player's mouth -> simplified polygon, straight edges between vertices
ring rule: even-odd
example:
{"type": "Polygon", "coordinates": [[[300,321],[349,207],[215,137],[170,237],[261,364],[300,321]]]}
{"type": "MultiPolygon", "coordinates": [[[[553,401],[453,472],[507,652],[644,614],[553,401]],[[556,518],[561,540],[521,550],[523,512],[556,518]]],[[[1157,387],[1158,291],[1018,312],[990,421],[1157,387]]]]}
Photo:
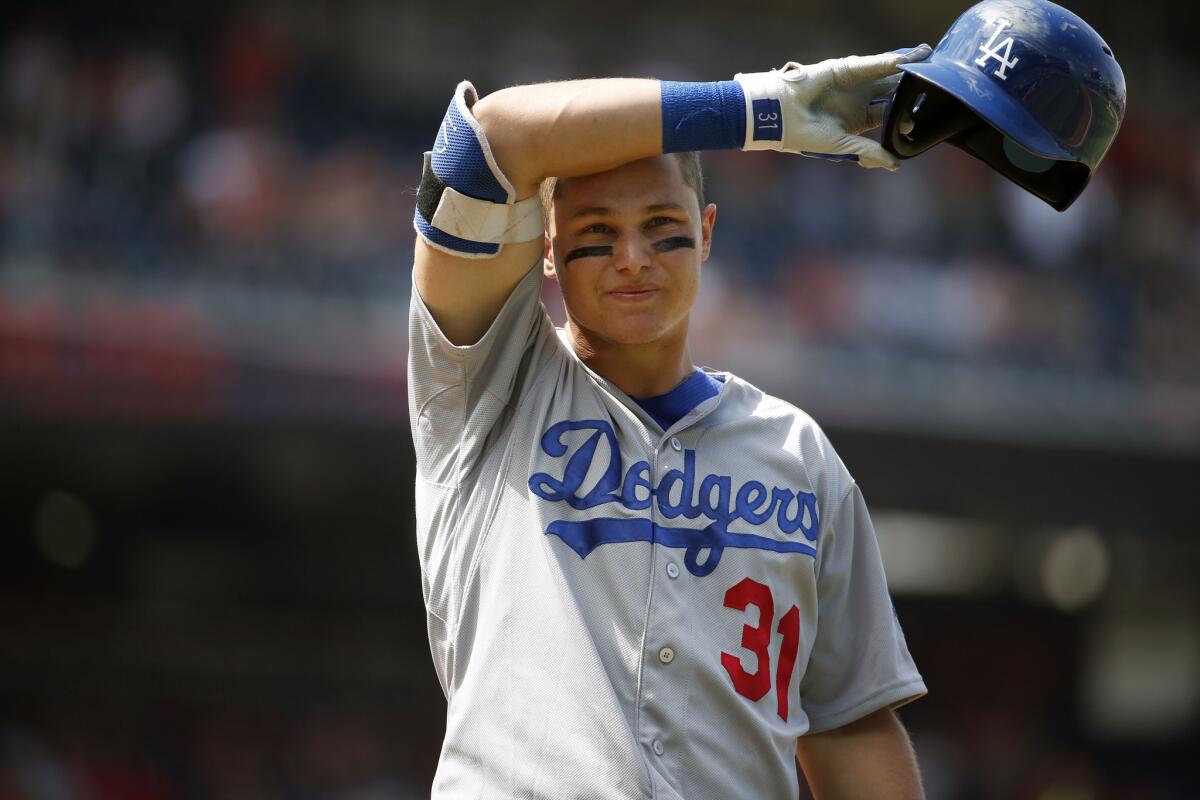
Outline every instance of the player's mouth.
{"type": "Polygon", "coordinates": [[[659,292],[659,288],[653,285],[641,284],[632,284],[617,287],[608,292],[609,296],[622,301],[635,301],[648,299],[654,296],[659,292]]]}

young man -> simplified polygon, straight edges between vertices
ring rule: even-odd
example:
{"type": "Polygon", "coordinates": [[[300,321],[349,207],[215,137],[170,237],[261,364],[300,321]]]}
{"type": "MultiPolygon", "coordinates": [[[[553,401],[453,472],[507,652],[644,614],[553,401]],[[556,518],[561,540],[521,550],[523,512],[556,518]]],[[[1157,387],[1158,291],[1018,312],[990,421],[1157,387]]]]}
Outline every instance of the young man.
{"type": "Polygon", "coordinates": [[[432,652],[448,705],[447,730],[432,796],[439,798],[785,798],[798,796],[797,756],[817,798],[918,798],[922,792],[911,745],[891,709],[925,693],[888,597],[875,538],[861,493],[819,428],[806,414],[729,373],[695,368],[687,344],[689,315],[712,240],[717,206],[704,203],[696,150],[720,147],[771,148],[895,169],[898,162],[861,133],[879,124],[900,63],[929,55],[925,46],[903,53],[799,65],[711,84],[606,79],[510,88],[477,101],[473,87],[461,83],[427,161],[418,201],[410,364],[411,423],[416,449],[418,538],[432,652]],[[543,270],[560,282],[569,324],[556,331],[537,300],[543,270]],[[545,186],[545,236],[538,189],[545,186]]]}

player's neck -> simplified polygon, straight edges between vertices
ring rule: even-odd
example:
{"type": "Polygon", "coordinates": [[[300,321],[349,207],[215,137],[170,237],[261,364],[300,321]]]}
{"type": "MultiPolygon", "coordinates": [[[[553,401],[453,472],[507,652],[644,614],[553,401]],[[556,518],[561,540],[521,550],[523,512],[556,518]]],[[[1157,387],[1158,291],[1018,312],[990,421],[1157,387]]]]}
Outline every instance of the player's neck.
{"type": "Polygon", "coordinates": [[[576,354],[591,370],[615,385],[628,395],[636,399],[654,397],[671,391],[693,372],[694,368],[687,342],[687,325],[682,325],[679,333],[673,333],[651,343],[632,345],[617,343],[602,338],[568,321],[568,331],[576,354]]]}

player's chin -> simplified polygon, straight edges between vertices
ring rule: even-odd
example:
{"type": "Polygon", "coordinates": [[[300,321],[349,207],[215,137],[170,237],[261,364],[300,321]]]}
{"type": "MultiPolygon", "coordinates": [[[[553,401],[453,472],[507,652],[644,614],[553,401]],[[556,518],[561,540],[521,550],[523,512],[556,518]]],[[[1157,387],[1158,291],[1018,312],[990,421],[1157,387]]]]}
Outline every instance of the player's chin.
{"type": "Polygon", "coordinates": [[[663,337],[670,326],[662,319],[656,316],[646,315],[611,315],[606,318],[605,333],[607,338],[616,343],[624,345],[638,345],[651,343],[663,337]]]}

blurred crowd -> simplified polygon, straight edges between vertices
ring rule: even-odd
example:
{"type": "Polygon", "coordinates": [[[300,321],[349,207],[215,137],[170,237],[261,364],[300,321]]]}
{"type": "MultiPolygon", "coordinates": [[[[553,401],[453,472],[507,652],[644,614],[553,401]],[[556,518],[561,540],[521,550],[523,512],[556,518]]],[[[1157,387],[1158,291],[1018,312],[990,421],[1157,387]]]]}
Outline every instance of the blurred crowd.
{"type": "Polygon", "coordinates": [[[157,711],[139,719],[102,717],[93,710],[82,714],[77,710],[48,715],[39,725],[10,724],[0,729],[0,798],[7,800],[185,800],[192,798],[277,798],[289,800],[414,800],[428,794],[427,786],[413,783],[429,766],[415,761],[409,739],[412,735],[396,716],[389,720],[371,713],[331,712],[286,713],[275,709],[227,711],[157,711]]]}
{"type": "Polygon", "coordinates": [[[147,281],[234,281],[245,286],[329,292],[369,293],[380,276],[394,276],[397,256],[411,240],[404,194],[415,168],[396,156],[408,127],[404,119],[373,120],[333,71],[299,59],[274,32],[256,23],[233,21],[207,42],[184,45],[157,37],[117,41],[35,24],[12,33],[2,45],[3,137],[0,141],[2,232],[6,265],[147,281]]]}
{"type": "MultiPolygon", "coordinates": [[[[35,3],[0,24],[0,418],[34,411],[57,421],[115,407],[140,420],[162,414],[277,418],[281,406],[321,419],[335,407],[355,418],[403,419],[412,208],[422,159],[457,80],[469,76],[484,93],[514,82],[620,73],[699,81],[862,49],[843,23],[770,4],[786,21],[758,14],[730,38],[720,10],[693,8],[694,22],[667,8],[617,0],[585,29],[547,12],[542,31],[509,23],[510,3],[465,3],[479,17],[447,40],[439,4],[422,0],[188,2],[159,7],[137,2],[99,9],[72,2],[35,3]],[[634,27],[614,18],[635,11],[676,17],[634,27]],[[776,45],[791,34],[806,38],[795,52],[776,45]]],[[[1131,85],[1129,112],[1115,146],[1079,202],[1060,215],[947,145],[908,163],[895,175],[776,154],[706,153],[707,194],[719,207],[716,239],[693,322],[697,359],[764,383],[790,375],[793,395],[822,383],[834,409],[866,414],[865,394],[894,407],[902,395],[942,420],[946,409],[926,402],[940,392],[960,406],[963,386],[943,379],[967,369],[1006,375],[1012,395],[995,396],[992,383],[974,386],[993,416],[1013,415],[1011,399],[1051,383],[1065,415],[1100,396],[1078,387],[1102,387],[1118,399],[1151,391],[1159,404],[1147,413],[1180,420],[1195,443],[1200,422],[1200,136],[1195,109],[1173,95],[1196,74],[1188,53],[1106,28],[1131,85]]],[[[343,800],[418,797],[426,793],[441,734],[413,724],[410,712],[389,695],[376,709],[317,711],[215,701],[210,707],[106,713],[84,702],[28,703],[0,714],[0,799],[72,800],[281,797],[343,800]]],[[[1056,741],[1051,718],[1016,719],[1031,682],[1012,678],[1012,663],[1029,661],[1028,647],[996,647],[996,627],[970,619],[922,653],[961,653],[961,632],[980,630],[994,682],[967,668],[910,712],[931,798],[1138,798],[1191,796],[1151,758],[1083,752],[1069,730],[1056,741]],[[987,714],[956,702],[997,700],[987,714]]],[[[1066,721],[1070,673],[1040,703],[1066,721]]],[[[870,0],[853,8],[886,25],[888,2],[870,0]]],[[[936,30],[953,18],[914,8],[936,30]]],[[[552,287],[543,296],[561,320],[552,287]]]]}
{"type": "MultiPolygon", "coordinates": [[[[181,379],[185,393],[213,369],[281,363],[311,355],[317,369],[355,359],[380,372],[402,367],[413,195],[421,159],[454,84],[468,68],[484,93],[510,81],[570,76],[589,68],[561,48],[511,35],[491,71],[485,54],[473,65],[440,61],[431,4],[339,3],[337,11],[281,13],[269,3],[203,19],[185,14],[173,25],[117,27],[63,13],[27,16],[0,39],[0,379],[16,385],[78,366],[79,344],[110,341],[170,351],[142,372],[181,379]]],[[[1200,137],[1152,100],[1135,97],[1118,141],[1082,199],[1061,215],[946,145],[891,175],[772,154],[707,153],[708,191],[720,208],[715,249],[696,323],[701,355],[753,351],[770,339],[890,357],[919,356],[936,362],[986,364],[1063,376],[1101,376],[1140,386],[1193,389],[1200,384],[1197,302],[1200,298],[1200,137]]],[[[691,77],[696,68],[660,62],[643,66],[667,77],[691,77]]],[[[121,359],[94,368],[121,369],[121,359]]]]}
{"type": "MultiPolygon", "coordinates": [[[[386,800],[414,800],[428,796],[443,728],[435,720],[423,725],[407,706],[390,698],[371,711],[348,703],[322,709],[284,704],[223,702],[222,707],[170,703],[136,711],[102,705],[46,706],[33,718],[0,723],[0,800],[386,800]]],[[[1016,709],[1023,700],[1014,686],[1017,699],[1006,708],[984,702],[956,709],[943,698],[934,715],[902,712],[912,733],[928,800],[1175,800],[1194,796],[1195,777],[1163,765],[1187,763],[1182,753],[1168,758],[1143,749],[1125,747],[1111,761],[1103,750],[1087,749],[1064,734],[1062,720],[1040,719],[1016,709]]],[[[800,800],[812,798],[802,780],[800,800]]]]}

